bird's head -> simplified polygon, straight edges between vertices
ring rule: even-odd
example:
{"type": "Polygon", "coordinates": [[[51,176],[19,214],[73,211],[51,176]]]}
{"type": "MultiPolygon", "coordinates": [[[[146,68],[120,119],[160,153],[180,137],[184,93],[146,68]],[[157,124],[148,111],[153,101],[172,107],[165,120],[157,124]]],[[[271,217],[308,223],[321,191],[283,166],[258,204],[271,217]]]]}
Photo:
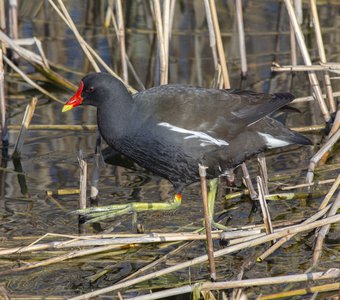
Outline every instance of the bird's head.
{"type": "Polygon", "coordinates": [[[74,108],[80,105],[91,105],[96,107],[100,106],[102,102],[107,101],[110,94],[112,95],[114,90],[119,90],[119,88],[122,84],[119,80],[115,78],[111,75],[106,73],[91,73],[84,77],[81,81],[77,91],[65,104],[63,107],[62,112],[65,112],[74,108]]]}

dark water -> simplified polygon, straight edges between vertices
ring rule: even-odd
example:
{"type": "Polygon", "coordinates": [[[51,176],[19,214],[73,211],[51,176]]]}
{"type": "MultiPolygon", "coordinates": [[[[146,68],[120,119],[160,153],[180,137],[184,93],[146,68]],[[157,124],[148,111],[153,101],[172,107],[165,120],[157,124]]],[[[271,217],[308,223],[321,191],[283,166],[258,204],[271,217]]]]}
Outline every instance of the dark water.
{"type": "MultiPolygon", "coordinates": [[[[3,247],[26,245],[47,233],[75,234],[79,232],[78,217],[68,213],[78,208],[78,196],[65,196],[47,197],[45,191],[78,187],[79,169],[77,158],[80,148],[88,158],[90,175],[92,168],[91,156],[94,150],[96,138],[94,132],[52,131],[32,131],[27,134],[21,158],[21,172],[13,161],[3,159],[2,163],[6,170],[0,169],[0,235],[3,247]]],[[[307,75],[300,73],[293,78],[287,74],[271,74],[270,65],[274,60],[283,65],[290,64],[289,25],[285,8],[279,1],[244,1],[244,12],[249,73],[246,80],[241,80],[236,20],[232,1],[219,1],[218,9],[232,87],[265,92],[291,91],[297,96],[310,95],[307,75]]],[[[30,271],[2,277],[0,281],[12,295],[51,295],[72,296],[110,285],[175,247],[147,245],[124,253],[111,252],[68,261],[30,271]],[[91,277],[105,269],[109,271],[95,280],[91,277]]],[[[214,76],[214,72],[203,5],[200,1],[177,1],[170,52],[170,71],[169,82],[209,86],[214,76]]],[[[56,64],[66,67],[76,72],[59,71],[77,85],[82,75],[92,71],[72,33],[45,1],[22,1],[20,9],[20,37],[37,37],[42,40],[47,57],[56,64]]],[[[149,87],[157,84],[156,42],[146,1],[128,1],[124,4],[127,29],[127,52],[132,63],[145,86],[149,87]]],[[[137,200],[154,201],[165,200],[171,187],[167,182],[142,170],[120,169],[119,183],[113,166],[102,167],[99,187],[101,205],[137,200]]],[[[87,16],[89,1],[65,1],[72,17],[84,37],[115,71],[120,72],[118,43],[112,28],[108,29],[103,28],[104,1],[93,1],[95,7],[91,10],[94,14],[87,16]]],[[[310,267],[314,233],[304,233],[286,244],[261,264],[257,264],[245,273],[245,278],[252,278],[300,273],[310,267]]],[[[183,205],[174,213],[142,213],[138,216],[148,232],[166,232],[194,230],[202,225],[202,211],[199,186],[195,185],[185,189],[183,205]]],[[[317,151],[317,147],[292,147],[268,153],[267,160],[270,178],[287,173],[286,185],[304,182],[309,158],[317,151]]],[[[61,104],[47,101],[42,95],[31,124],[96,124],[96,117],[94,108],[80,108],[65,114],[61,114],[61,104]]],[[[262,223],[260,213],[252,211],[252,202],[246,198],[224,201],[225,187],[222,187],[221,196],[216,204],[216,212],[228,211],[227,225],[236,227],[262,223]]],[[[338,62],[340,54],[340,5],[322,4],[319,12],[323,27],[327,54],[330,61],[338,62]]],[[[276,201],[268,203],[273,221],[285,221],[305,218],[315,212],[322,198],[314,198],[306,200],[276,201]]],[[[26,105],[33,95],[40,95],[10,74],[6,75],[9,96],[8,104],[9,124],[20,124],[26,105]]],[[[155,286],[172,287],[176,284],[209,278],[207,266],[203,265],[165,276],[137,286],[147,290],[155,286]]],[[[234,279],[247,258],[258,255],[265,248],[259,247],[242,251],[216,260],[218,279],[234,279]]],[[[317,269],[322,270],[339,265],[339,226],[333,226],[325,245],[325,250],[317,269]]],[[[298,126],[323,123],[317,105],[311,102],[297,105],[302,113],[288,115],[287,125],[298,126]]],[[[97,227],[85,226],[86,234],[106,229],[116,232],[132,232],[131,215],[104,222],[97,227]]],[[[0,258],[2,270],[17,267],[27,262],[48,258],[47,253],[33,254],[29,253],[0,258]]],[[[171,265],[205,253],[204,243],[198,242],[166,261],[166,265],[171,265]]],[[[308,11],[305,6],[303,27],[313,60],[317,61],[316,43],[310,26],[308,11]]],[[[49,86],[60,99],[65,101],[72,94],[49,86]]],[[[10,131],[10,154],[18,136],[18,131],[10,131]]],[[[271,292],[271,288],[246,290],[249,295],[271,292]]],[[[336,178],[337,171],[322,173],[317,179],[336,178]]],[[[35,71],[22,60],[19,65],[27,72],[35,71]]],[[[321,140],[321,135],[308,135],[317,145],[321,140]]],[[[251,175],[256,176],[256,163],[250,162],[251,175]]],[[[339,158],[333,155],[329,163],[339,162],[339,158]]],[[[136,82],[130,74],[130,83],[138,89],[136,82]]],[[[330,189],[327,184],[321,190],[330,189]]],[[[216,242],[215,249],[222,247],[216,242]]],[[[63,252],[53,251],[55,255],[63,252]]]]}

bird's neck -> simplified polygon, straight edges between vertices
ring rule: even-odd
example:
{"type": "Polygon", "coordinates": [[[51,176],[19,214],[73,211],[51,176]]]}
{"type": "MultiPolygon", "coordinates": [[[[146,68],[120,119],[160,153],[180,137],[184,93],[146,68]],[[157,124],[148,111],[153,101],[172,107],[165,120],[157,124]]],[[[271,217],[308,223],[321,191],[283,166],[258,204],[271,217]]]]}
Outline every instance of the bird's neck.
{"type": "Polygon", "coordinates": [[[98,125],[101,134],[107,143],[111,146],[115,143],[120,139],[124,137],[130,129],[131,123],[135,121],[131,119],[131,114],[133,110],[133,98],[129,94],[123,97],[119,98],[115,97],[114,101],[107,101],[97,109],[97,113],[98,125]]]}

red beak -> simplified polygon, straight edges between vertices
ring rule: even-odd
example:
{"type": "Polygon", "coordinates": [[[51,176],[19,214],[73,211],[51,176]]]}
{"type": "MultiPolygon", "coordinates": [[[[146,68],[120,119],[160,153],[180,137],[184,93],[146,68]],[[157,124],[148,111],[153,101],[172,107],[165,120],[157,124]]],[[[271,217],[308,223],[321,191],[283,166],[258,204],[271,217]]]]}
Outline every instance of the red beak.
{"type": "Polygon", "coordinates": [[[74,108],[75,107],[81,105],[83,101],[83,99],[81,95],[83,90],[84,84],[82,80],[77,91],[74,96],[71,97],[68,101],[63,107],[62,112],[65,112],[74,108]]]}

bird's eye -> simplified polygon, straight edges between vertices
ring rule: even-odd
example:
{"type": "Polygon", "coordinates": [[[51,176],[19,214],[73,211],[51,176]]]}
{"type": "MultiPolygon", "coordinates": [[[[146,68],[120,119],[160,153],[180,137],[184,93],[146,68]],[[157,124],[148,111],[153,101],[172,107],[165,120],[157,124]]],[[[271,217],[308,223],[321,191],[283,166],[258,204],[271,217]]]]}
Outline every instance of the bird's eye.
{"type": "Polygon", "coordinates": [[[88,93],[92,93],[94,91],[94,87],[90,87],[85,91],[88,93]]]}

